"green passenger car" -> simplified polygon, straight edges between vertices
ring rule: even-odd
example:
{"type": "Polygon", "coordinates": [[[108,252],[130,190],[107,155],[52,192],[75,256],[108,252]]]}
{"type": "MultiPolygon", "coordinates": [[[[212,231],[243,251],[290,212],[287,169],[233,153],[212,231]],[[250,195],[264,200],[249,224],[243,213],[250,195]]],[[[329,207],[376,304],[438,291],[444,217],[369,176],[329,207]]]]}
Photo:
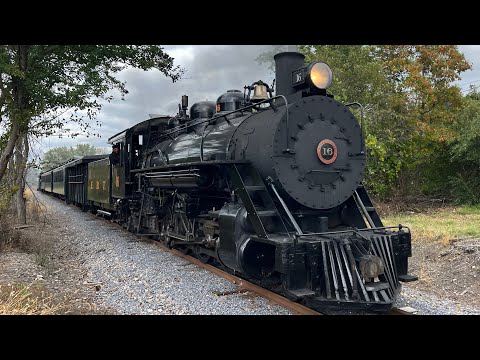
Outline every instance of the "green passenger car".
{"type": "Polygon", "coordinates": [[[41,190],[43,190],[47,192],[52,192],[52,171],[48,171],[44,173],[42,173],[40,174],[41,182],[41,187],[40,185],[41,190]]]}
{"type": "Polygon", "coordinates": [[[64,180],[65,176],[65,166],[61,166],[53,170],[53,185],[52,192],[59,195],[65,195],[65,184],[64,180]]]}
{"type": "Polygon", "coordinates": [[[112,168],[112,197],[117,198],[124,198],[125,196],[125,168],[122,166],[118,165],[114,165],[110,168],[112,168]]]}
{"type": "Polygon", "coordinates": [[[111,176],[109,160],[110,159],[106,158],[101,160],[95,161],[88,164],[88,187],[87,200],[93,205],[108,209],[113,209],[110,201],[111,189],[111,176]]]}

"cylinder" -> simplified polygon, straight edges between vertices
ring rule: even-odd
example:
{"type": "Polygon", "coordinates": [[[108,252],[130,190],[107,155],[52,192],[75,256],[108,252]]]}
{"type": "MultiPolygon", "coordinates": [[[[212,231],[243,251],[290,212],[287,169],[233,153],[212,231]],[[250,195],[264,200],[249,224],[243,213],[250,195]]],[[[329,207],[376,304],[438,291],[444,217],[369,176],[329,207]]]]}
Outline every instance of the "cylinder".
{"type": "Polygon", "coordinates": [[[323,217],[319,217],[320,223],[320,232],[327,232],[328,230],[328,217],[327,217],[321,216],[323,217]]]}

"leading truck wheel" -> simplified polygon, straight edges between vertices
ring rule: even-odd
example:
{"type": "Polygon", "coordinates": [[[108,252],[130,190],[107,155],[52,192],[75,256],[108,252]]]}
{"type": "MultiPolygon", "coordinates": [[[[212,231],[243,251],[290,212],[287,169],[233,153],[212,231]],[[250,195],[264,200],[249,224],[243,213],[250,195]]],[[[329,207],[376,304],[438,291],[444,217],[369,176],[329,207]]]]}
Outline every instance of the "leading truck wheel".
{"type": "Polygon", "coordinates": [[[209,255],[202,252],[201,248],[197,245],[194,250],[195,255],[198,259],[204,263],[210,263],[213,258],[209,255]]]}
{"type": "Polygon", "coordinates": [[[204,263],[209,263],[211,259],[212,258],[208,255],[202,253],[198,253],[197,255],[196,253],[196,257],[201,261],[204,263]]]}
{"type": "Polygon", "coordinates": [[[178,250],[184,254],[187,255],[191,253],[191,249],[187,246],[183,245],[181,245],[177,247],[177,251],[178,250]]]}

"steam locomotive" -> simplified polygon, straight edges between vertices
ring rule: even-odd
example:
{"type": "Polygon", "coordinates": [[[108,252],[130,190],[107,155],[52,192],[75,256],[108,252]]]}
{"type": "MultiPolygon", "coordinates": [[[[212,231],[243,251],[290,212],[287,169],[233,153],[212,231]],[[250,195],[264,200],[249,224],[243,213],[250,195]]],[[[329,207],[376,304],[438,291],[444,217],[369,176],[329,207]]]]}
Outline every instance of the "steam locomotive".
{"type": "Polygon", "coordinates": [[[416,277],[407,274],[411,247],[411,231],[402,225],[385,228],[362,183],[366,159],[363,125],[363,108],[359,103],[342,104],[327,92],[333,78],[331,69],[325,63],[315,62],[305,65],[303,55],[295,51],[275,54],[276,90],[261,80],[244,87],[244,91],[230,90],[219,97],[216,103],[205,101],[194,104],[188,113],[188,97],[183,95],[177,116],[153,117],[111,137],[109,143],[120,148],[118,156],[83,157],[74,159],[51,171],[40,174],[39,189],[61,195],[66,201],[108,216],[136,234],[155,237],[167,245],[193,254],[204,262],[210,262],[250,279],[273,279],[280,284],[284,295],[313,308],[363,308],[379,311],[389,311],[400,290],[400,282],[415,281],[416,277]],[[350,110],[353,105],[359,107],[362,115],[360,123],[350,110]]]}

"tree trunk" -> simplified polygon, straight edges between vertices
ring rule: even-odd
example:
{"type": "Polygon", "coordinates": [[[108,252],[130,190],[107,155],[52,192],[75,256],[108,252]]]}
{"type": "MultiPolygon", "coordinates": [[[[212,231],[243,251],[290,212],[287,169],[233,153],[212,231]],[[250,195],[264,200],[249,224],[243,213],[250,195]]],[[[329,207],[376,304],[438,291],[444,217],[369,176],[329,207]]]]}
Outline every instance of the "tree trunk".
{"type": "Polygon", "coordinates": [[[11,128],[7,144],[0,156],[0,181],[2,180],[13,152],[16,143],[19,137],[20,133],[27,133],[30,117],[28,113],[28,101],[27,90],[25,86],[25,80],[28,64],[28,45],[15,45],[11,47],[16,51],[16,63],[21,71],[23,72],[23,76],[12,76],[12,92],[14,107],[14,111],[10,114],[11,128]]]}
{"type": "Polygon", "coordinates": [[[29,150],[27,133],[21,135],[18,139],[16,144],[14,160],[15,160],[15,166],[14,170],[15,174],[15,184],[19,187],[17,191],[14,196],[14,206],[16,211],[18,223],[21,224],[26,224],[26,200],[24,196],[25,188],[25,183],[27,167],[28,153],[29,150]]]}
{"type": "Polygon", "coordinates": [[[20,125],[18,121],[12,120],[13,122],[11,126],[11,129],[8,142],[0,157],[0,181],[1,181],[6,172],[7,166],[11,157],[17,141],[19,136],[20,129],[20,125]]]}

